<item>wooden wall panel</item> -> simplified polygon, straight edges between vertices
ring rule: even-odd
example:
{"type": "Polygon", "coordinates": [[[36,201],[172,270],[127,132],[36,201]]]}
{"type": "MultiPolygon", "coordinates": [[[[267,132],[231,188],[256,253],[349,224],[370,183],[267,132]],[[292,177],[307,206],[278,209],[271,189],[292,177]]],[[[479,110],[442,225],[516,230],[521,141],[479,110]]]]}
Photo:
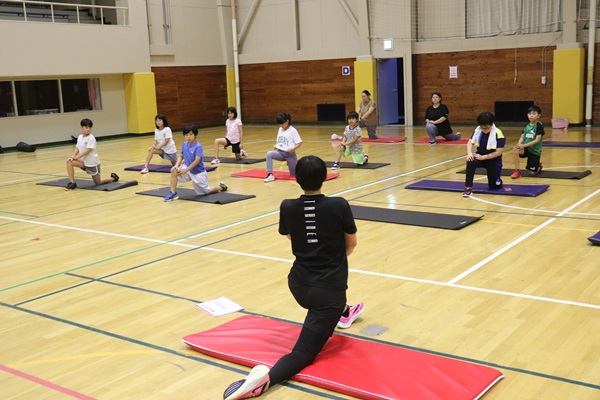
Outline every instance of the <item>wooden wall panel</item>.
{"type": "Polygon", "coordinates": [[[454,124],[466,124],[475,125],[477,115],[484,111],[494,111],[494,101],[534,101],[542,110],[542,121],[548,126],[552,117],[552,63],[554,47],[539,48],[504,49],[483,51],[472,51],[413,55],[414,120],[416,125],[424,123],[424,111],[431,103],[431,93],[437,91],[442,94],[444,102],[450,110],[450,121],[454,124]],[[458,66],[458,79],[449,79],[449,66],[458,66]],[[546,85],[541,84],[542,70],[546,71],[546,85]]]}
{"type": "Polygon", "coordinates": [[[185,124],[191,123],[199,127],[224,124],[226,118],[224,114],[227,107],[226,74],[224,66],[191,66],[187,67],[153,67],[152,71],[155,75],[158,112],[166,115],[172,130],[181,130],[185,124]]]}
{"type": "Polygon", "coordinates": [[[334,59],[330,60],[321,60],[240,65],[240,92],[244,122],[274,123],[275,118],[279,112],[286,112],[290,114],[293,122],[313,123],[318,121],[317,114],[317,104],[335,104],[342,103],[346,105],[346,113],[355,109],[354,98],[354,75],[342,76],[342,66],[350,66],[353,72],[354,59],[334,59]]]}

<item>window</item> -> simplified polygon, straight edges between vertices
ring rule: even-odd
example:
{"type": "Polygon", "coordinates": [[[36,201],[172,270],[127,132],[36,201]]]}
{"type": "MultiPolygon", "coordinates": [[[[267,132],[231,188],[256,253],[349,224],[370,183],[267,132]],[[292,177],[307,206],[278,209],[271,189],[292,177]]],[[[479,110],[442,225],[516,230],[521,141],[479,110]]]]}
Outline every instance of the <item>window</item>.
{"type": "Polygon", "coordinates": [[[40,80],[36,81],[15,81],[15,87],[17,102],[17,107],[20,115],[33,115],[58,113],[60,108],[59,104],[58,81],[54,80],[40,80]]]}
{"type": "Polygon", "coordinates": [[[15,114],[14,106],[13,101],[13,97],[12,82],[8,81],[0,81],[0,118],[5,117],[14,116],[15,114]]]}
{"type": "Polygon", "coordinates": [[[80,79],[13,81],[0,81],[0,118],[5,117],[51,114],[96,110],[102,110],[99,78],[78,78],[80,79]]]}
{"type": "Polygon", "coordinates": [[[543,33],[550,32],[559,32],[562,28],[561,1],[549,0],[467,0],[467,37],[470,38],[490,36],[543,33]]]}
{"type": "Polygon", "coordinates": [[[65,79],[61,81],[61,88],[63,107],[63,113],[71,112],[93,110],[101,109],[99,93],[99,79],[65,79]]]}

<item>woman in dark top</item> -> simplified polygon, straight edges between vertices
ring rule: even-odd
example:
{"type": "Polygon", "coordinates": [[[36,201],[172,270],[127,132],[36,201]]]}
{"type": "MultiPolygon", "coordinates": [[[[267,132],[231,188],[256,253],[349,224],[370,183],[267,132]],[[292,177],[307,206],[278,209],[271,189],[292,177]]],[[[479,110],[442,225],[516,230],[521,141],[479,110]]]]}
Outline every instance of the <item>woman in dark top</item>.
{"type": "Polygon", "coordinates": [[[288,287],[299,305],[307,310],[307,315],[296,343],[292,351],[279,359],[271,369],[264,365],[256,365],[247,377],[231,384],[224,393],[224,400],[236,400],[259,396],[270,387],[291,378],[312,362],[328,340],[333,334],[335,327],[347,328],[364,312],[364,303],[359,303],[353,306],[346,305],[346,293],[348,277],[348,258],[357,244],[356,227],[350,206],[343,197],[327,197],[321,193],[322,183],[326,180],[327,169],[323,160],[315,156],[305,156],[299,160],[296,166],[296,180],[305,193],[298,198],[284,200],[280,207],[279,234],[287,236],[290,240],[295,259],[288,277],[288,287]]]}
{"type": "Polygon", "coordinates": [[[449,111],[446,105],[442,104],[442,95],[438,92],[434,92],[432,95],[432,105],[427,108],[425,114],[426,130],[430,140],[430,145],[436,144],[436,136],[441,136],[446,140],[451,141],[460,139],[460,133],[453,133],[448,117],[449,111]]]}

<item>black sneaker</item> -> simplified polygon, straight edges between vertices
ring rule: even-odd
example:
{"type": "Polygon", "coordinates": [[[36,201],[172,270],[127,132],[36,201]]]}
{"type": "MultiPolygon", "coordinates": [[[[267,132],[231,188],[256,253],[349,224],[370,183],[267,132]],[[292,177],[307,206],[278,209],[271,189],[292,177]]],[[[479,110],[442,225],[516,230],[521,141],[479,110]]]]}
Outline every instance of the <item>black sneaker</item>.
{"type": "Polygon", "coordinates": [[[369,158],[368,154],[364,154],[363,159],[363,164],[367,164],[369,159],[369,158]]]}
{"type": "Polygon", "coordinates": [[[77,188],[77,184],[74,182],[69,182],[66,186],[65,190],[73,190],[77,188]]]}
{"type": "Polygon", "coordinates": [[[220,182],[219,184],[219,188],[220,187],[222,192],[224,192],[228,190],[228,187],[224,182],[220,182]]]}
{"type": "Polygon", "coordinates": [[[111,173],[111,178],[113,178],[114,182],[118,182],[119,180],[119,176],[115,173],[111,173]]]}

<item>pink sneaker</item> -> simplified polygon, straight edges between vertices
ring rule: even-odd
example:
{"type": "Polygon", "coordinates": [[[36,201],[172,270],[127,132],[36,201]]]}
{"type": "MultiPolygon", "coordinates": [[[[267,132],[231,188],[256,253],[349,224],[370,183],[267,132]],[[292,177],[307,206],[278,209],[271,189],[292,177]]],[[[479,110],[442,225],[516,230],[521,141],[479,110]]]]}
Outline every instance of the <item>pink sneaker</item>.
{"type": "Polygon", "coordinates": [[[266,365],[256,365],[245,379],[234,382],[227,388],[223,395],[224,400],[233,400],[257,397],[266,391],[269,387],[270,380],[268,375],[270,370],[266,365]]]}
{"type": "Polygon", "coordinates": [[[338,321],[337,327],[343,329],[349,328],[356,319],[361,316],[364,311],[364,303],[360,302],[353,306],[349,306],[349,312],[347,317],[343,316],[341,317],[339,323],[338,321]]]}

